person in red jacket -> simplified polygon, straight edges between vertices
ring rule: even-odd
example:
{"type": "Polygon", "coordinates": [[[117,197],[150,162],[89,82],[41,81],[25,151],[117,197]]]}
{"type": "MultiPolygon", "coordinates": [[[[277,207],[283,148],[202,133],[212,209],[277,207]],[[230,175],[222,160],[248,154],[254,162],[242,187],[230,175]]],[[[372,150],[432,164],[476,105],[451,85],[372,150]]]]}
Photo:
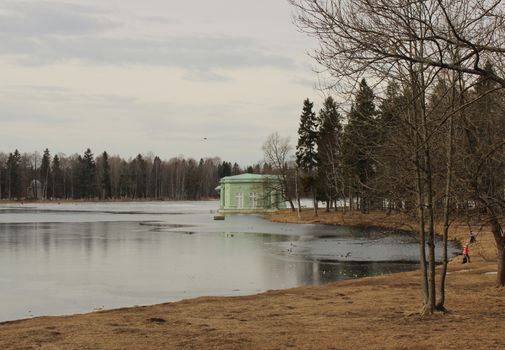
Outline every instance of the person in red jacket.
{"type": "Polygon", "coordinates": [[[463,250],[463,263],[468,263],[466,262],[470,263],[470,259],[469,252],[468,244],[465,244],[463,250]]]}

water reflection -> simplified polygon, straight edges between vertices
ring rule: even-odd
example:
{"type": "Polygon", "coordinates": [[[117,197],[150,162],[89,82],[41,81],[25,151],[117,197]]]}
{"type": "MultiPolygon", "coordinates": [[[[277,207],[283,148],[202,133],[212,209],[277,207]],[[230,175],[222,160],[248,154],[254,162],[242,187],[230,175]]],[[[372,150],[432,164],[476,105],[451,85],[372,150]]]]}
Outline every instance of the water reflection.
{"type": "Polygon", "coordinates": [[[40,315],[64,314],[91,311],[95,308],[150,304],[204,295],[229,295],[250,294],[265,290],[331,282],[335,280],[409,270],[417,267],[417,240],[415,235],[389,232],[383,230],[314,225],[294,225],[270,223],[254,216],[232,216],[221,222],[213,222],[210,212],[217,203],[182,203],[180,208],[173,205],[167,211],[163,203],[99,205],[97,210],[90,204],[85,204],[86,210],[74,205],[61,205],[56,211],[53,204],[47,211],[43,205],[33,208],[10,208],[0,212],[0,321],[40,315]]]}

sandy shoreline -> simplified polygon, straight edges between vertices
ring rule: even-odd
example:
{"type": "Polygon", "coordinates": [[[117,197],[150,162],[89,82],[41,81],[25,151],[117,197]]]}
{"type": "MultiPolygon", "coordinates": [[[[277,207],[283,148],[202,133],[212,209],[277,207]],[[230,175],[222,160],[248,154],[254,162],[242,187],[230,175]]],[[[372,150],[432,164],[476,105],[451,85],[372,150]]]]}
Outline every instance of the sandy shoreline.
{"type": "MultiPolygon", "coordinates": [[[[71,316],[47,317],[0,323],[0,349],[406,349],[459,349],[468,347],[482,349],[496,349],[505,345],[501,333],[505,326],[505,302],[502,289],[494,288],[496,265],[493,259],[496,254],[490,232],[482,231],[478,236],[478,242],[471,248],[472,264],[461,265],[459,257],[453,260],[449,267],[447,305],[450,312],[426,318],[419,317],[420,301],[419,272],[410,272],[384,276],[342,281],[320,286],[309,286],[239,297],[206,297],[144,307],[125,308],[71,316]]],[[[359,215],[323,214],[315,220],[310,211],[304,211],[301,220],[288,211],[269,215],[273,221],[379,226],[402,229],[412,229],[412,224],[407,218],[376,213],[367,216],[359,215]]],[[[469,230],[461,222],[451,230],[451,238],[465,240],[469,230]]]]}

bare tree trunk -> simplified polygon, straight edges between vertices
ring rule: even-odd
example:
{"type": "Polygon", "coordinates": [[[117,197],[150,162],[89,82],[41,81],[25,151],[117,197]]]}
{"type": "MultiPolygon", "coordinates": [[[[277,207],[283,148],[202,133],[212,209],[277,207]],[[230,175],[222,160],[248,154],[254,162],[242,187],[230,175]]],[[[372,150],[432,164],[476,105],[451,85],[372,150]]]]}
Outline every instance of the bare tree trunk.
{"type": "MultiPolygon", "coordinates": [[[[424,235],[424,226],[425,214],[427,215],[428,223],[428,271],[423,272],[423,283],[427,282],[424,276],[428,275],[427,284],[427,298],[421,314],[432,314],[435,308],[436,300],[435,263],[434,222],[433,194],[431,154],[430,150],[428,122],[426,108],[426,92],[427,84],[425,80],[426,68],[423,64],[418,64],[417,67],[410,63],[410,77],[411,87],[414,93],[413,97],[415,105],[415,119],[419,122],[415,124],[420,126],[418,139],[419,143],[416,148],[416,153],[419,152],[418,146],[422,148],[422,155],[418,161],[422,158],[422,163],[418,163],[417,169],[422,173],[423,184],[420,193],[421,197],[420,203],[425,206],[426,211],[420,219],[423,221],[423,237],[424,235]]],[[[411,46],[410,49],[412,54],[424,57],[424,33],[426,30],[421,23],[418,29],[421,37],[419,43],[411,46]]],[[[416,4],[418,15],[424,12],[421,4],[416,4]]],[[[424,236],[421,243],[424,250],[424,236]]]]}
{"type": "Polygon", "coordinates": [[[43,199],[45,199],[46,201],[47,197],[49,176],[49,165],[48,168],[46,170],[44,185],[43,192],[43,199]]]}
{"type": "Polygon", "coordinates": [[[299,219],[300,217],[301,208],[300,193],[299,195],[298,180],[299,176],[298,175],[298,169],[296,170],[295,181],[295,190],[297,199],[298,209],[297,213],[298,217],[299,219]]]}
{"type": "Polygon", "coordinates": [[[423,183],[421,170],[420,165],[416,167],[417,176],[416,186],[417,194],[417,198],[419,234],[419,241],[420,263],[422,278],[422,293],[423,303],[425,306],[428,302],[428,287],[427,266],[426,262],[425,235],[425,221],[424,206],[423,183]]]}
{"type": "Polygon", "coordinates": [[[55,176],[54,171],[51,178],[52,185],[51,188],[51,197],[54,198],[55,196],[55,176]]]}
{"type": "Polygon", "coordinates": [[[73,171],[71,171],[70,178],[70,194],[72,199],[76,198],[74,196],[74,185],[73,180],[74,176],[73,171]]]}
{"type": "Polygon", "coordinates": [[[317,195],[316,190],[314,185],[312,185],[313,202],[314,210],[314,214],[317,218],[318,214],[318,208],[317,195]]]}
{"type": "MultiPolygon", "coordinates": [[[[34,168],[35,174],[34,176],[35,180],[33,183],[35,184],[34,189],[32,189],[35,199],[38,200],[38,187],[37,182],[38,178],[37,173],[37,156],[35,152],[34,157],[34,168]]],[[[32,183],[32,181],[29,182],[32,183]]]]}
{"type": "MultiPolygon", "coordinates": [[[[423,151],[425,179],[426,185],[425,191],[426,197],[426,205],[428,220],[428,251],[429,287],[428,291],[429,301],[428,305],[426,305],[425,312],[429,313],[433,313],[436,303],[435,260],[435,241],[434,218],[433,195],[431,154],[428,140],[429,136],[427,126],[426,113],[424,109],[425,104],[421,101],[422,107],[422,121],[424,150],[423,151]]],[[[424,92],[420,95],[423,96],[424,92]]]]}
{"type": "Polygon", "coordinates": [[[351,214],[353,211],[353,198],[352,187],[351,180],[349,180],[349,185],[348,189],[349,193],[349,210],[351,214]]]}
{"type": "Polygon", "coordinates": [[[11,181],[12,183],[11,169],[9,169],[8,184],[8,199],[11,200],[12,189],[11,188],[12,186],[11,181]]]}
{"type": "Polygon", "coordinates": [[[437,302],[436,309],[440,311],[446,311],[445,304],[445,285],[448,266],[448,233],[450,224],[449,223],[451,199],[451,195],[453,166],[453,149],[454,127],[452,112],[456,109],[456,74],[453,72],[451,102],[451,115],[448,120],[449,126],[447,144],[447,164],[446,173],[445,194],[443,218],[443,262],[441,270],[439,285],[439,301],[437,302]]]}
{"type": "Polygon", "coordinates": [[[496,287],[505,287],[505,241],[502,228],[495,214],[490,212],[490,218],[491,228],[496,244],[498,256],[497,265],[497,272],[496,287]]]}
{"type": "MultiPolygon", "coordinates": [[[[413,103],[410,112],[412,125],[416,126],[416,129],[412,130],[414,145],[415,166],[416,178],[416,195],[418,220],[419,240],[419,255],[421,271],[422,296],[423,304],[423,310],[429,302],[428,279],[426,256],[425,216],[425,191],[424,187],[425,183],[423,173],[423,166],[421,162],[420,146],[422,142],[417,126],[419,125],[420,113],[418,103],[413,103]]],[[[409,68],[410,84],[413,90],[413,99],[416,95],[416,91],[417,83],[412,64],[409,68]]]]}
{"type": "MultiPolygon", "coordinates": [[[[283,199],[287,200],[288,201],[291,208],[292,212],[295,212],[295,207],[291,197],[291,193],[289,190],[288,175],[286,174],[282,174],[281,177],[282,181],[283,193],[283,199]]],[[[287,173],[287,170],[284,172],[287,173]]]]}
{"type": "Polygon", "coordinates": [[[497,275],[496,286],[499,287],[505,287],[505,241],[502,237],[500,240],[499,246],[497,242],[498,252],[498,264],[497,275]]]}
{"type": "Polygon", "coordinates": [[[448,154],[447,175],[445,189],[444,211],[443,216],[443,262],[441,270],[439,285],[439,300],[436,306],[436,309],[442,311],[447,311],[444,305],[445,301],[445,284],[447,272],[448,264],[448,237],[450,209],[450,195],[452,176],[452,138],[453,128],[452,119],[451,117],[450,126],[450,134],[448,142],[448,154]]]}

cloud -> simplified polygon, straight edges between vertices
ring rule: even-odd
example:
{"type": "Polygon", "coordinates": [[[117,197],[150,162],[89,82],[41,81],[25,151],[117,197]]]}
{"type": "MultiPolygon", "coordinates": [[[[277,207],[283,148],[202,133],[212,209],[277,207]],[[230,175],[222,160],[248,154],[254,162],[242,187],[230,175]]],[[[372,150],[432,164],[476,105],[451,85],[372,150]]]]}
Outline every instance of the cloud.
{"type": "Polygon", "coordinates": [[[311,88],[315,88],[317,84],[315,80],[314,79],[302,78],[298,78],[290,80],[292,83],[311,88]]]}
{"type": "Polygon", "coordinates": [[[80,35],[101,32],[111,29],[119,25],[112,20],[104,10],[91,6],[66,4],[44,1],[31,2],[25,1],[9,1],[0,5],[0,31],[4,36],[27,37],[38,37],[46,35],[80,35]]]}
{"type": "Polygon", "coordinates": [[[211,71],[194,70],[190,72],[185,76],[185,80],[187,80],[193,82],[208,82],[212,83],[225,82],[229,82],[233,79],[232,78],[224,74],[222,74],[218,73],[211,71]]]}
{"type": "Polygon", "coordinates": [[[156,24],[160,24],[164,25],[169,24],[174,24],[179,22],[173,18],[165,16],[155,15],[146,15],[144,16],[135,16],[134,19],[140,22],[147,23],[156,24]]]}
{"type": "MultiPolygon", "coordinates": [[[[203,104],[161,103],[139,101],[128,96],[114,95],[83,95],[71,89],[64,89],[52,86],[8,86],[0,89],[0,151],[9,151],[18,146],[27,151],[49,147],[50,151],[68,153],[79,152],[88,147],[98,152],[104,150],[126,156],[152,151],[164,157],[171,157],[181,153],[191,157],[212,156],[218,155],[227,159],[250,163],[261,159],[261,144],[272,129],[272,124],[285,125],[285,120],[275,121],[271,114],[263,113],[256,114],[255,110],[247,110],[242,102],[231,103],[219,102],[203,104]],[[21,102],[30,100],[29,104],[21,102]]],[[[260,110],[267,110],[269,106],[265,106],[260,110]]],[[[277,128],[281,133],[283,128],[277,128]]]]}
{"type": "MultiPolygon", "coordinates": [[[[17,1],[0,5],[0,55],[21,64],[38,65],[61,63],[67,61],[106,65],[150,65],[176,67],[190,71],[187,80],[212,81],[224,81],[229,79],[225,74],[217,74],[214,70],[265,67],[281,69],[291,69],[295,64],[290,57],[261,47],[250,37],[227,35],[201,35],[193,34],[165,36],[159,28],[156,35],[150,35],[128,32],[128,18],[117,16],[98,7],[39,1],[35,2],[17,1]]],[[[159,17],[157,21],[163,21],[169,27],[171,22],[159,17]]],[[[146,26],[154,20],[145,17],[146,26]]]]}
{"type": "MultiPolygon", "coordinates": [[[[92,37],[72,37],[44,36],[37,38],[12,37],[5,35],[1,35],[2,44],[0,48],[0,55],[18,56],[23,64],[50,64],[65,61],[80,61],[86,63],[107,64],[111,65],[124,64],[137,64],[171,66],[199,72],[217,69],[229,69],[263,67],[271,67],[283,69],[288,69],[294,67],[294,62],[287,56],[265,52],[255,45],[254,41],[248,38],[219,36],[215,37],[174,37],[162,39],[136,38],[92,37]]],[[[208,75],[213,80],[217,79],[215,75],[208,75]]]]}
{"type": "Polygon", "coordinates": [[[53,151],[74,152],[90,147],[97,152],[103,149],[126,156],[151,150],[162,156],[172,156],[182,153],[194,157],[220,155],[227,159],[251,162],[261,158],[261,144],[270,132],[277,131],[284,135],[295,135],[303,98],[314,93],[309,84],[311,72],[305,65],[304,46],[296,38],[286,10],[287,4],[265,0],[237,5],[231,0],[201,1],[184,3],[174,0],[151,0],[140,6],[138,0],[105,1],[95,0],[0,0],[0,67],[4,73],[0,94],[0,151],[22,147],[26,150],[49,148],[53,151]],[[266,16],[264,9],[267,4],[270,8],[266,16]]]}

